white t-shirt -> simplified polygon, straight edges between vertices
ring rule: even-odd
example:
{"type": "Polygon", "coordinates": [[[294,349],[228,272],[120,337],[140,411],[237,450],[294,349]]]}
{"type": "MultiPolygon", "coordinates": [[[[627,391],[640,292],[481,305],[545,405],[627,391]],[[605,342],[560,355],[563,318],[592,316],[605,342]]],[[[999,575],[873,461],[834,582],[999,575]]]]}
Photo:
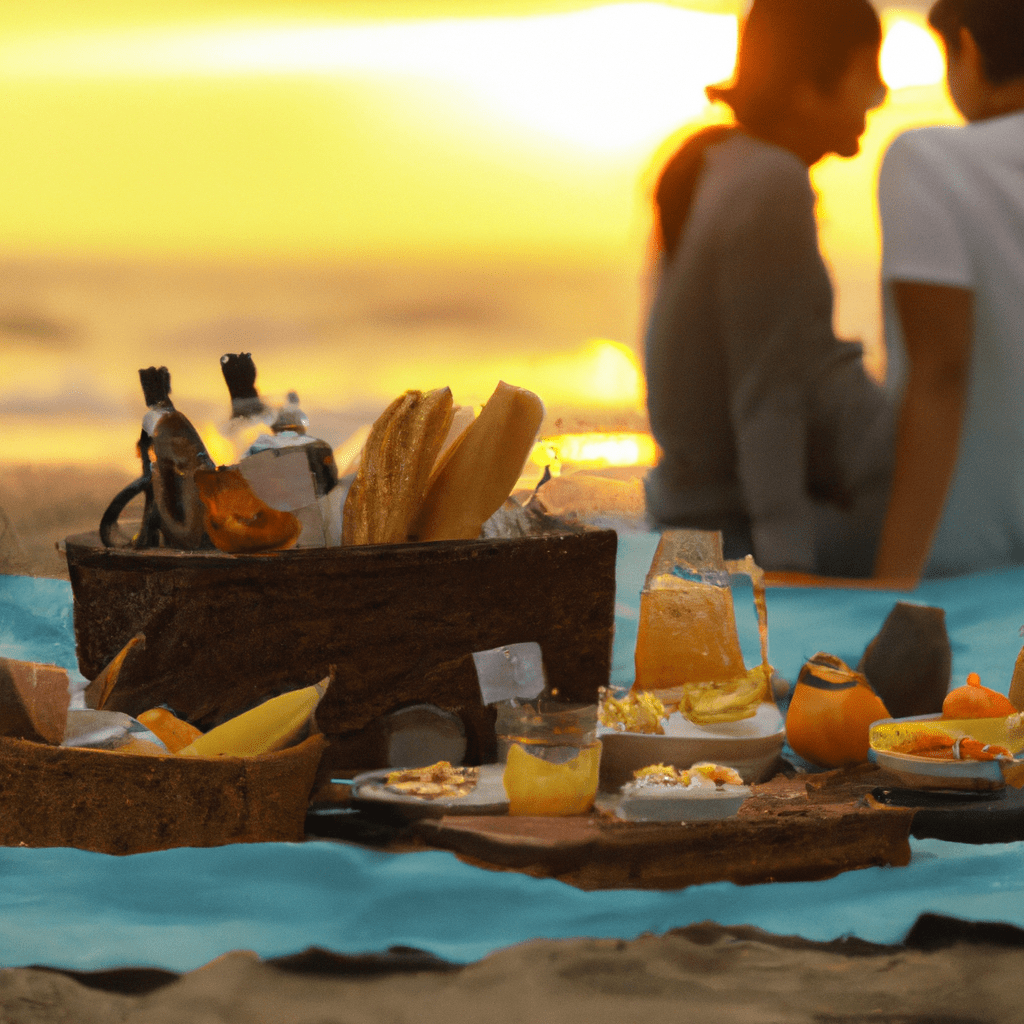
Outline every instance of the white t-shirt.
{"type": "Polygon", "coordinates": [[[883,278],[885,329],[889,358],[888,386],[897,402],[906,384],[907,358],[890,283],[901,280],[972,289],[975,321],[966,410],[957,464],[926,570],[926,576],[951,575],[1024,562],[1024,111],[959,127],[930,127],[908,131],[894,140],[883,162],[879,186],[879,204],[883,231],[883,278]]]}

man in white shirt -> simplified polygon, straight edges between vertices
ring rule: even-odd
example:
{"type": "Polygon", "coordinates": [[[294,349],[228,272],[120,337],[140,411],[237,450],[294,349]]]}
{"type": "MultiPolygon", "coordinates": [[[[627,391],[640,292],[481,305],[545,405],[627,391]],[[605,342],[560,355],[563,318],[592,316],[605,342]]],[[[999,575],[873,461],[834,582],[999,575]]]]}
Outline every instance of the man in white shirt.
{"type": "Polygon", "coordinates": [[[1024,562],[1024,2],[1020,0],[937,0],[929,20],[945,41],[949,93],[969,124],[916,129],[897,137],[885,157],[878,188],[883,231],[883,287],[890,368],[888,384],[901,405],[893,486],[876,564],[876,575],[912,582],[922,576],[951,575],[1024,562]]]}

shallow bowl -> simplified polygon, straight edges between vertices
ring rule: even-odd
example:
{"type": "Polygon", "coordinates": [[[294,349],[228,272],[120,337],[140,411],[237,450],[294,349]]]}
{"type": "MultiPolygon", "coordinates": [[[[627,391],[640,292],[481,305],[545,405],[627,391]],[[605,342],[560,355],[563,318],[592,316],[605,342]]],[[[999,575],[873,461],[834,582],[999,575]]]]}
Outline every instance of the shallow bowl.
{"type": "Polygon", "coordinates": [[[601,763],[600,788],[612,793],[633,779],[633,772],[648,765],[662,763],[684,770],[699,762],[711,762],[735,769],[746,784],[763,781],[771,771],[781,752],[785,737],[783,716],[774,704],[765,702],[753,717],[738,721],[701,726],[690,721],[676,711],[667,718],[663,735],[622,732],[603,727],[598,731],[603,747],[601,763]]]}

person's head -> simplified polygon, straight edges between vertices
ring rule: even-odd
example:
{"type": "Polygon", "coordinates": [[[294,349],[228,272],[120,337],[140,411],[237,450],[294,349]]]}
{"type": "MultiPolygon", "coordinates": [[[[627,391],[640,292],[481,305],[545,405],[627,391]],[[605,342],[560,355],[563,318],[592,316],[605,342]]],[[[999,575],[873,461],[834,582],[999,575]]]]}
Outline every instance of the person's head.
{"type": "Polygon", "coordinates": [[[1020,0],[937,0],[930,12],[929,21],[944,43],[947,56],[947,80],[951,97],[967,120],[978,120],[1019,108],[1024,92],[1024,2],[1020,0]]]}
{"type": "Polygon", "coordinates": [[[756,135],[771,138],[782,129],[803,136],[808,163],[831,151],[847,157],[857,154],[867,111],[880,104],[886,92],[877,68],[882,35],[880,19],[869,0],[754,0],[742,29],[734,79],[730,85],[708,87],[708,98],[725,101],[732,108],[739,125],[756,135]]]}

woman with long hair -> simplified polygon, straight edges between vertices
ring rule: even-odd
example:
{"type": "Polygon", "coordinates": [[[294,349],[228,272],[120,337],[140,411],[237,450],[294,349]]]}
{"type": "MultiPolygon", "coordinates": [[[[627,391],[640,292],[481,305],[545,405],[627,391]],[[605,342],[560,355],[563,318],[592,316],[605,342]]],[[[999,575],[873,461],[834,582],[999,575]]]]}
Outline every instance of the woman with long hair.
{"type": "Polygon", "coordinates": [[[833,290],[819,249],[809,168],[828,154],[856,156],[868,113],[886,94],[878,69],[882,26],[869,0],[754,0],[742,30],[735,77],[729,85],[709,87],[708,96],[732,107],[734,122],[710,127],[689,138],[663,170],[655,197],[661,251],[658,282],[645,339],[649,419],[662,455],[646,482],[649,513],[656,524],[722,530],[728,555],[751,553],[764,568],[854,576],[869,576],[887,493],[891,460],[891,415],[882,391],[865,372],[860,345],[838,340],[833,332],[833,290]]]}

